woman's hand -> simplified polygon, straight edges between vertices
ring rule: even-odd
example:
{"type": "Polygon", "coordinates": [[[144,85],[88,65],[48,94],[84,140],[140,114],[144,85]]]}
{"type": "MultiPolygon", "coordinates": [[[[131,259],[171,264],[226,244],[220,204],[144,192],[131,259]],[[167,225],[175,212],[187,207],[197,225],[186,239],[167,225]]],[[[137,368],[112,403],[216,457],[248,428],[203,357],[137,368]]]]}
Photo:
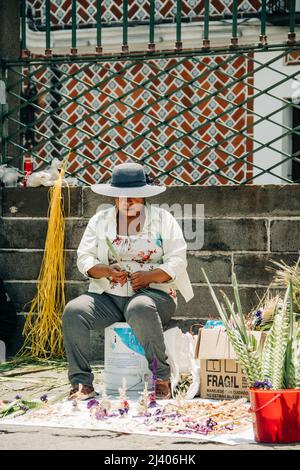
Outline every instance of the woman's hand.
{"type": "Polygon", "coordinates": [[[134,291],[136,291],[142,288],[147,287],[148,287],[151,282],[153,282],[150,271],[137,271],[133,273],[132,273],[130,277],[131,286],[134,291]]]}
{"type": "Polygon", "coordinates": [[[97,279],[106,278],[110,278],[113,282],[118,283],[120,283],[122,287],[127,281],[127,273],[126,271],[122,271],[119,266],[115,263],[111,265],[110,266],[101,264],[98,264],[89,270],[87,274],[91,277],[97,279]]]}
{"type": "Polygon", "coordinates": [[[150,283],[161,283],[166,282],[172,279],[166,272],[158,268],[150,271],[137,271],[131,274],[130,278],[132,289],[135,291],[149,286],[150,283]]]}
{"type": "Polygon", "coordinates": [[[112,282],[120,284],[122,287],[127,281],[127,273],[126,271],[122,271],[120,267],[118,265],[114,264],[113,264],[108,267],[108,276],[112,281],[112,282]]]}

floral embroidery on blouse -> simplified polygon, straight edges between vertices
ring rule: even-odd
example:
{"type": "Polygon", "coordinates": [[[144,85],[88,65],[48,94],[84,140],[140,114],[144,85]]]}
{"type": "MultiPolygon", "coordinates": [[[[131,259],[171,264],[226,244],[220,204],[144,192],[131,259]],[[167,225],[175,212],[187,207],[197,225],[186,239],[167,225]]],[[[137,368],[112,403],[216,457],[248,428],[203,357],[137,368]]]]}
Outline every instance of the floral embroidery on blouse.
{"type": "Polygon", "coordinates": [[[122,241],[122,240],[118,235],[113,241],[112,243],[116,245],[120,245],[122,241]]]}
{"type": "MultiPolygon", "coordinates": [[[[128,270],[130,272],[155,270],[163,261],[163,253],[162,240],[159,234],[157,234],[152,238],[146,237],[141,234],[129,236],[127,235],[117,235],[112,242],[120,258],[128,270]]],[[[133,290],[130,283],[130,280],[122,286],[117,282],[110,280],[110,284],[107,290],[117,295],[130,296],[134,294],[133,290]]],[[[162,283],[159,283],[157,288],[166,292],[175,300],[177,300],[176,289],[162,283]]],[[[109,264],[117,263],[116,260],[109,251],[109,264]]],[[[152,286],[154,287],[155,282],[152,286]]]]}
{"type": "MultiPolygon", "coordinates": [[[[134,257],[131,259],[140,263],[147,263],[150,259],[152,254],[155,253],[156,253],[156,249],[152,250],[147,250],[147,252],[143,251],[140,251],[137,256],[138,257],[134,257]]],[[[151,243],[150,239],[149,241],[148,239],[147,241],[151,243]]]]}

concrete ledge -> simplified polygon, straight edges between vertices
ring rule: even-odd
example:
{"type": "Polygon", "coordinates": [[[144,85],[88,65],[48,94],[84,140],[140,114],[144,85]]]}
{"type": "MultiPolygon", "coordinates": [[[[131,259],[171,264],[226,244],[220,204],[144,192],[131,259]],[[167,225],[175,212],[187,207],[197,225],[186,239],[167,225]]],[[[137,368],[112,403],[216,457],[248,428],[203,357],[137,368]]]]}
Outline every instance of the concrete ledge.
{"type": "MultiPolygon", "coordinates": [[[[39,187],[37,188],[2,188],[3,201],[2,204],[2,217],[47,217],[48,211],[48,200],[49,188],[45,187],[39,187]]],[[[67,188],[63,189],[64,202],[66,210],[70,217],[80,217],[82,214],[82,187],[74,187],[69,189],[69,194],[67,188]],[[70,193],[70,208],[68,200],[69,195],[70,193]]]]}
{"type": "Polygon", "coordinates": [[[298,253],[292,254],[277,254],[273,253],[267,254],[237,254],[233,253],[233,260],[234,264],[233,268],[237,276],[238,282],[242,284],[252,284],[254,279],[257,284],[262,284],[269,285],[274,275],[274,270],[273,272],[266,269],[268,267],[276,268],[271,261],[275,261],[280,262],[281,260],[292,266],[298,260],[298,253]]]}
{"type": "MultiPolygon", "coordinates": [[[[36,281],[21,282],[11,281],[7,282],[6,280],[5,285],[8,293],[10,297],[14,303],[18,312],[28,312],[30,308],[30,303],[36,293],[36,281]]],[[[88,287],[88,282],[67,282],[65,290],[66,302],[78,296],[87,291],[88,287]]]]}
{"type": "Polygon", "coordinates": [[[47,229],[47,219],[6,219],[0,218],[0,244],[1,248],[17,248],[38,249],[42,249],[44,248],[47,229]]]}
{"type": "Polygon", "coordinates": [[[204,255],[201,251],[188,252],[188,272],[192,283],[201,283],[205,282],[204,277],[200,268],[204,268],[205,271],[211,282],[216,283],[231,283],[231,255],[215,254],[213,253],[204,255]]]}
{"type": "MultiPolygon", "coordinates": [[[[193,285],[194,296],[187,304],[178,291],[178,307],[174,317],[203,319],[204,318],[217,318],[218,314],[207,285],[193,285]]],[[[26,282],[6,281],[5,284],[9,295],[15,304],[17,311],[22,312],[28,312],[30,308],[30,303],[36,293],[36,282],[26,282]]],[[[249,312],[258,303],[258,299],[266,289],[261,286],[244,286],[240,284],[240,289],[241,301],[245,312],[249,312]]],[[[88,290],[88,281],[84,282],[67,282],[65,292],[67,302],[72,299],[80,295],[88,290]]],[[[232,289],[230,285],[213,285],[218,299],[222,301],[221,290],[225,292],[232,300],[234,299],[232,289]]]]}
{"type": "Polygon", "coordinates": [[[233,251],[237,250],[244,251],[266,251],[268,247],[267,244],[268,239],[267,234],[267,228],[266,221],[262,219],[244,219],[229,220],[227,219],[206,219],[204,223],[204,250],[213,251],[233,251]]]}
{"type": "MultiPolygon", "coordinates": [[[[219,315],[207,286],[203,285],[201,286],[193,286],[195,296],[186,305],[183,299],[177,311],[177,316],[191,317],[200,319],[209,318],[219,318],[219,315]]],[[[250,313],[257,305],[260,299],[265,292],[265,287],[259,286],[244,286],[239,284],[240,288],[239,289],[242,307],[245,314],[250,313]]],[[[219,301],[223,301],[221,290],[228,296],[230,300],[234,301],[233,288],[229,285],[213,285],[215,293],[219,301]]]]}
{"type": "MultiPolygon", "coordinates": [[[[270,217],[283,216],[298,216],[300,212],[300,185],[296,184],[288,184],[284,185],[267,185],[263,186],[259,185],[229,186],[169,186],[166,191],[158,196],[149,198],[150,203],[161,204],[165,203],[172,204],[176,203],[187,204],[192,204],[195,211],[195,203],[204,204],[205,217],[224,217],[224,215],[231,217],[253,217],[258,216],[262,217],[266,216],[270,217]]],[[[95,214],[98,206],[105,203],[113,203],[112,198],[105,197],[95,194],[87,187],[83,187],[83,216],[88,218],[95,214]]]]}
{"type": "MultiPolygon", "coordinates": [[[[44,249],[48,224],[48,220],[44,218],[26,218],[22,219],[18,218],[0,218],[0,244],[1,248],[35,249],[44,249]]],[[[66,219],[65,247],[71,249],[77,249],[82,236],[87,224],[87,220],[77,218],[79,219],[66,219]]]]}
{"type": "MultiPolygon", "coordinates": [[[[204,219],[204,244],[203,249],[210,251],[232,251],[236,250],[243,251],[267,251],[268,244],[267,229],[267,221],[263,219],[204,219]]],[[[47,219],[43,218],[0,218],[0,245],[2,248],[35,249],[44,249],[47,227],[47,219]]],[[[87,224],[89,220],[81,218],[71,218],[66,220],[65,248],[69,249],[77,249],[87,224]]],[[[195,232],[197,224],[197,219],[192,219],[188,226],[195,232]]],[[[184,231],[184,223],[183,219],[177,219],[184,231]]]]}
{"type": "MultiPolygon", "coordinates": [[[[37,279],[40,271],[44,250],[37,251],[35,250],[22,251],[10,250],[0,250],[0,277],[5,280],[33,280],[37,279]]],[[[66,250],[66,280],[81,281],[85,280],[84,276],[77,270],[77,254],[76,250],[66,250]]]]}
{"type": "MultiPolygon", "coordinates": [[[[300,239],[299,235],[300,231],[300,220],[275,220],[271,222],[270,227],[271,247],[271,251],[278,252],[294,252],[300,250],[300,239]]],[[[300,216],[300,211],[298,215],[300,216]]]]}

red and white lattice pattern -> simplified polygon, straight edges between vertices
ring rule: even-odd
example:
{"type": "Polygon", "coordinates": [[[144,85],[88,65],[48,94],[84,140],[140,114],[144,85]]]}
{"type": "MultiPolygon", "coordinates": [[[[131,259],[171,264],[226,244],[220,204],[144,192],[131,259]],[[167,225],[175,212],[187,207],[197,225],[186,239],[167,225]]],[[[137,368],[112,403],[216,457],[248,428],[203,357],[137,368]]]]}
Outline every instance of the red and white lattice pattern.
{"type": "MultiPolygon", "coordinates": [[[[71,25],[71,8],[72,0],[53,0],[51,3],[51,23],[54,25],[71,25]]],[[[89,24],[96,24],[96,0],[77,0],[77,21],[78,25],[89,24]]],[[[102,17],[104,23],[118,22],[122,21],[123,13],[123,0],[103,0],[102,5],[102,17]]],[[[129,0],[128,15],[130,21],[144,21],[149,19],[150,4],[149,0],[129,0]]],[[[155,4],[156,6],[155,14],[156,20],[167,19],[173,19],[176,15],[176,0],[156,0],[155,4]]],[[[182,0],[182,17],[194,18],[204,15],[204,0],[182,0]]],[[[232,0],[211,0],[210,5],[210,15],[214,16],[230,14],[232,10],[232,0]]],[[[28,5],[32,8],[33,17],[36,22],[41,24],[45,24],[45,0],[27,0],[28,5]]],[[[255,13],[260,11],[261,6],[261,2],[257,0],[242,0],[238,2],[238,9],[240,13],[255,13]]]]}
{"type": "Polygon", "coordinates": [[[49,68],[31,65],[31,74],[37,68],[32,78],[42,98],[40,105],[45,109],[36,116],[39,120],[36,127],[39,146],[35,151],[42,157],[48,160],[65,152],[67,147],[75,149],[70,162],[69,171],[74,172],[81,169],[78,174],[87,184],[109,179],[111,167],[118,162],[129,161],[144,161],[149,167],[149,173],[167,184],[191,184],[201,179],[200,184],[229,184],[234,181],[241,182],[252,176],[252,141],[246,137],[253,134],[251,110],[252,104],[252,65],[251,56],[247,58],[235,56],[212,56],[210,57],[148,60],[142,63],[133,61],[92,64],[64,64],[49,68]],[[222,174],[211,175],[210,170],[222,169],[222,174]],[[234,160],[248,155],[247,161],[234,160]],[[46,88],[55,85],[55,93],[46,88]],[[210,147],[219,142],[216,150],[210,147]],[[95,163],[84,168],[90,161],[95,163]],[[250,76],[241,80],[246,73],[250,76]],[[244,129],[244,135],[237,134],[244,129]]]}
{"type": "Polygon", "coordinates": [[[286,65],[299,65],[300,63],[300,50],[296,50],[291,52],[284,56],[284,61],[286,65]]]}

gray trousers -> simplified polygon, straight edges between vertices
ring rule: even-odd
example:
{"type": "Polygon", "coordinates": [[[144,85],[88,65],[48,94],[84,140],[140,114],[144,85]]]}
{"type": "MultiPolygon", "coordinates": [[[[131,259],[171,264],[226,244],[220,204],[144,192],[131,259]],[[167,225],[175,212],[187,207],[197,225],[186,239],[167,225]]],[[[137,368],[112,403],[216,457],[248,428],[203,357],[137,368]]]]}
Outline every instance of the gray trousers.
{"type": "Polygon", "coordinates": [[[157,289],[148,288],[129,297],[123,297],[106,293],[98,294],[88,292],[70,301],[65,308],[62,320],[64,345],[69,365],[68,377],[72,385],[79,384],[92,385],[94,377],[89,363],[90,343],[90,330],[101,330],[117,322],[127,322],[144,348],[150,371],[155,356],[158,362],[157,373],[158,379],[163,380],[170,378],[170,369],[167,361],[163,333],[163,326],[168,324],[177,307],[175,302],[170,295],[157,289]]]}

